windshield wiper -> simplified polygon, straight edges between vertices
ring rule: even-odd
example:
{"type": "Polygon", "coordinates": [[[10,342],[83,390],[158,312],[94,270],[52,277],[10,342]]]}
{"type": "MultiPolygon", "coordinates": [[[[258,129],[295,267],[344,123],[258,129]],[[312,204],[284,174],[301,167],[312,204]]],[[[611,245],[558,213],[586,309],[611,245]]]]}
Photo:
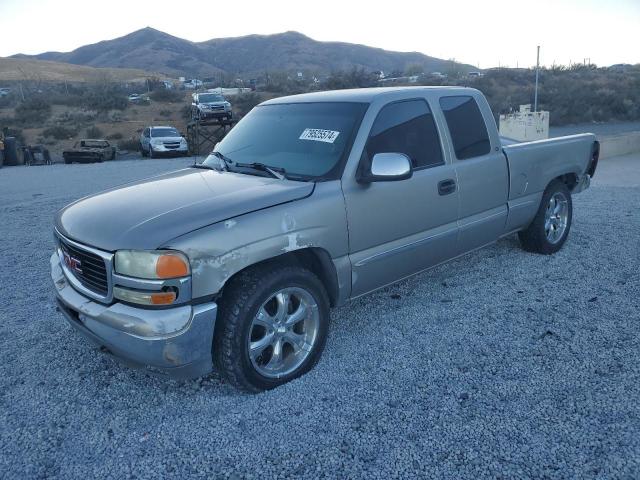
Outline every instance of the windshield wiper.
{"type": "Polygon", "coordinates": [[[286,172],[284,168],[280,167],[276,167],[265,165],[264,163],[254,162],[249,163],[234,163],[234,166],[242,168],[248,168],[261,171],[267,172],[277,179],[282,180],[286,178],[286,172]]]}
{"type": "Polygon", "coordinates": [[[219,169],[214,167],[213,166],[202,163],[196,163],[192,165],[191,164],[191,168],[195,168],[212,170],[219,171],[219,169]]]}
{"type": "Polygon", "coordinates": [[[220,152],[216,151],[214,151],[210,153],[221,160],[222,160],[224,167],[225,170],[229,171],[230,169],[230,165],[234,163],[234,161],[220,152]]]}

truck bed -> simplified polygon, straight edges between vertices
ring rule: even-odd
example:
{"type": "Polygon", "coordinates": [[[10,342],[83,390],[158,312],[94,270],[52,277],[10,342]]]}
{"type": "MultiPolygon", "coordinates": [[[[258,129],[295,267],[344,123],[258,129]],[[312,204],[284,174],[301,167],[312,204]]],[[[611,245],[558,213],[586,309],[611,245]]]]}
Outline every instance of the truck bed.
{"type": "Polygon", "coordinates": [[[576,188],[588,173],[594,161],[594,153],[597,148],[597,143],[595,135],[589,133],[581,134],[521,143],[513,143],[509,140],[503,140],[503,151],[507,158],[509,167],[509,200],[513,200],[526,195],[538,192],[542,192],[553,179],[562,175],[573,175],[576,188]]]}

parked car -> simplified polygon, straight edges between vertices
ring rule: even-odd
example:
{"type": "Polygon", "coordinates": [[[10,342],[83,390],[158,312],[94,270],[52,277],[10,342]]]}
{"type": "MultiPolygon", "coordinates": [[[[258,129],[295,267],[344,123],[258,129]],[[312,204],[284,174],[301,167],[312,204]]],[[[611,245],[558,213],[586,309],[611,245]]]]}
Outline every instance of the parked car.
{"type": "Polygon", "coordinates": [[[148,96],[144,94],[137,94],[133,93],[135,94],[130,94],[127,98],[130,103],[139,104],[148,103],[150,100],[148,96]]]}
{"type": "Polygon", "coordinates": [[[364,88],[275,98],[257,106],[235,126],[203,163],[88,197],[63,208],[55,218],[56,250],[51,258],[51,270],[60,309],[75,328],[112,354],[132,364],[177,377],[195,377],[208,373],[215,365],[230,383],[251,392],[275,387],[306,373],[318,362],[327,338],[330,309],[517,232],[524,250],[545,254],[555,254],[567,240],[572,220],[572,196],[588,187],[598,162],[599,145],[592,133],[503,146],[489,105],[479,90],[455,87],[364,88]]]}
{"type": "Polygon", "coordinates": [[[100,139],[83,139],[74,144],[73,148],[69,149],[63,151],[63,159],[66,164],[70,164],[75,162],[80,163],[85,163],[102,162],[106,160],[113,160],[116,156],[116,147],[111,145],[108,140],[100,139]]]}
{"type": "Polygon", "coordinates": [[[152,159],[162,155],[175,155],[179,156],[188,154],[188,144],[186,140],[174,127],[166,126],[152,126],[144,129],[140,138],[140,149],[143,156],[150,156],[152,159]]]}
{"type": "Polygon", "coordinates": [[[220,93],[205,92],[203,93],[194,93],[192,96],[193,99],[191,109],[193,120],[198,121],[202,124],[213,122],[227,122],[231,121],[233,116],[231,103],[224,98],[220,93]]]}
{"type": "Polygon", "coordinates": [[[11,90],[10,88],[0,88],[0,98],[3,97],[7,96],[10,94],[11,90]]]}
{"type": "Polygon", "coordinates": [[[183,87],[186,89],[197,89],[202,87],[204,83],[200,80],[196,79],[191,79],[189,80],[188,80],[183,83],[183,87]]]}

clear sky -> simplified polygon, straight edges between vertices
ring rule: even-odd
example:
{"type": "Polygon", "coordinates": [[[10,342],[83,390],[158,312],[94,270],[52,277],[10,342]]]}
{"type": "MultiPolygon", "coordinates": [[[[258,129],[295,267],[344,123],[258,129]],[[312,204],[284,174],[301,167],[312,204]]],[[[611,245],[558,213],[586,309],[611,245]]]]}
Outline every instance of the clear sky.
{"type": "Polygon", "coordinates": [[[478,65],[482,68],[497,66],[530,66],[535,64],[535,46],[541,44],[541,63],[547,65],[581,62],[586,58],[599,65],[622,63],[640,63],[640,0],[416,0],[353,1],[347,0],[296,1],[284,0],[191,0],[187,1],[81,0],[0,0],[0,57],[20,53],[36,54],[46,51],[69,51],[83,45],[118,37],[147,26],[193,41],[256,33],[265,34],[296,30],[318,40],[351,42],[400,51],[417,51],[437,57],[478,65]]]}

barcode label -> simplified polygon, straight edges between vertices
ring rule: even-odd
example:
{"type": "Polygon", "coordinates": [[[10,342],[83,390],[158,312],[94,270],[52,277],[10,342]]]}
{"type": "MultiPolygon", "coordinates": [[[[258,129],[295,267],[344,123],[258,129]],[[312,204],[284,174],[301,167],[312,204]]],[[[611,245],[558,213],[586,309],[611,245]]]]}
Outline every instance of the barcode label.
{"type": "Polygon", "coordinates": [[[301,140],[308,140],[324,142],[329,143],[334,143],[340,132],[336,131],[327,130],[319,129],[312,129],[306,128],[302,133],[299,138],[301,140]]]}

